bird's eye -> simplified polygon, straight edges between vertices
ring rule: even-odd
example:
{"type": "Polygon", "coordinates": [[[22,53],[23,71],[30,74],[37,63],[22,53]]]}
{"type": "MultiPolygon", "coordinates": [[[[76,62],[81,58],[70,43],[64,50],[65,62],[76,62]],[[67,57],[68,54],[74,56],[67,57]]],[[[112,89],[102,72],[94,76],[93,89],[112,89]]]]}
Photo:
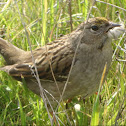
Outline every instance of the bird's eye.
{"type": "Polygon", "coordinates": [[[94,25],[90,28],[94,31],[97,31],[99,29],[98,26],[94,25]]]}

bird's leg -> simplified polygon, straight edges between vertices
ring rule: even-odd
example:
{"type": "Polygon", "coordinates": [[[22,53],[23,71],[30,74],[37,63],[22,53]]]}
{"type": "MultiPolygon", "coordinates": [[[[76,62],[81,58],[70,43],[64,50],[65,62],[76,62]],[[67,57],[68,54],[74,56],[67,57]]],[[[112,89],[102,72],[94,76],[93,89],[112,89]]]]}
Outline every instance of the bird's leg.
{"type": "Polygon", "coordinates": [[[72,99],[68,99],[66,102],[66,109],[68,109],[68,104],[71,103],[72,99]]]}

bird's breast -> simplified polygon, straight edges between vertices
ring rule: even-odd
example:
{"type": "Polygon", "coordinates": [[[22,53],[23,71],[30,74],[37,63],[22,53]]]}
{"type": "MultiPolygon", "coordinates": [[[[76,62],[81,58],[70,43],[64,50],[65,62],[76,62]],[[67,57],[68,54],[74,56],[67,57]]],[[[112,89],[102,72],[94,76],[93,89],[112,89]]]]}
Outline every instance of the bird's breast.
{"type": "Polygon", "coordinates": [[[86,52],[82,54],[78,54],[76,58],[76,61],[73,67],[70,78],[70,83],[71,83],[73,88],[76,89],[75,92],[76,95],[82,95],[86,96],[90,95],[95,92],[96,92],[99,86],[99,85],[103,70],[104,70],[105,64],[107,64],[106,74],[107,74],[111,63],[112,55],[112,49],[110,48],[102,50],[95,50],[95,53],[89,52],[88,53],[86,52]],[[79,56],[80,55],[82,56],[79,56]]]}

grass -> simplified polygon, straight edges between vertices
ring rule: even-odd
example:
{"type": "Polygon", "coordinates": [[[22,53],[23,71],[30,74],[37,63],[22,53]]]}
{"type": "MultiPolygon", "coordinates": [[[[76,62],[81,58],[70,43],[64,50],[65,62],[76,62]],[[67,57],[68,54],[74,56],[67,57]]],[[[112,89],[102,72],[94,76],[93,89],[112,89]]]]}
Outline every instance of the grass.
{"type": "MultiPolygon", "coordinates": [[[[37,0],[39,1],[31,0],[2,0],[0,3],[0,26],[5,34],[3,34],[3,38],[7,40],[20,48],[26,50],[30,50],[27,38],[24,27],[25,26],[29,36],[31,44],[33,49],[53,40],[63,35],[71,32],[70,14],[72,18],[72,25],[74,30],[81,22],[83,22],[87,15],[92,4],[91,1],[85,0],[86,1],[79,0],[75,0],[71,1],[71,12],[69,11],[68,2],[64,1],[52,0],[37,0]]],[[[79,97],[74,98],[71,103],[68,104],[68,108],[67,112],[69,116],[70,122],[67,118],[63,109],[59,107],[59,114],[58,116],[61,121],[60,122],[61,125],[70,125],[70,123],[73,125],[122,125],[126,125],[126,91],[126,69],[125,62],[117,61],[116,58],[122,59],[126,58],[123,50],[117,49],[117,50],[114,56],[110,71],[98,95],[94,94],[94,95],[87,99],[83,99],[79,97]],[[80,110],[76,111],[74,108],[75,103],[80,105],[80,110]]],[[[0,72],[0,124],[3,125],[51,125],[49,118],[41,98],[37,96],[27,89],[19,82],[16,81],[9,76],[5,72],[0,72]]],[[[126,12],[111,5],[109,5],[100,2],[96,2],[91,12],[90,17],[101,16],[105,17],[115,22],[119,21],[117,16],[114,12],[119,11],[122,20],[125,21],[125,16],[126,12]]],[[[126,10],[126,0],[105,0],[104,2],[110,3],[120,7],[126,10]]],[[[119,40],[112,42],[113,50],[115,50],[119,40]]],[[[122,39],[120,45],[123,49],[125,40],[126,39],[122,39]]],[[[3,58],[0,56],[0,66],[2,66],[4,62],[3,58]]],[[[64,106],[65,102],[60,105],[64,106]]]]}

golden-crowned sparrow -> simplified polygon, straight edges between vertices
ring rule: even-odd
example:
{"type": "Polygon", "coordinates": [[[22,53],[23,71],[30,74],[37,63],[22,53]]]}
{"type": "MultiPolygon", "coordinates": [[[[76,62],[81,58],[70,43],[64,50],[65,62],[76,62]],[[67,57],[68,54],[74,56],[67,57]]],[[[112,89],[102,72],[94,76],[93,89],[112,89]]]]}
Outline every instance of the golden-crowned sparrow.
{"type": "Polygon", "coordinates": [[[60,38],[40,48],[35,49],[32,55],[30,51],[25,51],[18,48],[2,39],[0,39],[0,52],[6,62],[8,64],[0,69],[3,70],[16,79],[22,82],[23,77],[26,82],[27,87],[36,94],[40,96],[40,89],[36,77],[35,67],[36,65],[41,84],[52,106],[55,106],[57,102],[55,101],[59,101],[61,95],[65,85],[66,80],[68,79],[68,82],[63,96],[62,97],[63,100],[69,99],[75,96],[81,95],[87,97],[97,91],[104,67],[107,62],[107,68],[106,72],[108,72],[112,59],[112,49],[111,44],[112,38],[116,38],[124,32],[124,26],[110,22],[106,19],[102,17],[90,18],[87,22],[82,23],[76,30],[71,33],[60,38]],[[69,72],[71,67],[71,63],[73,66],[70,75],[69,72]],[[69,80],[67,77],[69,73],[69,80]],[[75,57],[73,61],[74,55],[75,57]]]}

